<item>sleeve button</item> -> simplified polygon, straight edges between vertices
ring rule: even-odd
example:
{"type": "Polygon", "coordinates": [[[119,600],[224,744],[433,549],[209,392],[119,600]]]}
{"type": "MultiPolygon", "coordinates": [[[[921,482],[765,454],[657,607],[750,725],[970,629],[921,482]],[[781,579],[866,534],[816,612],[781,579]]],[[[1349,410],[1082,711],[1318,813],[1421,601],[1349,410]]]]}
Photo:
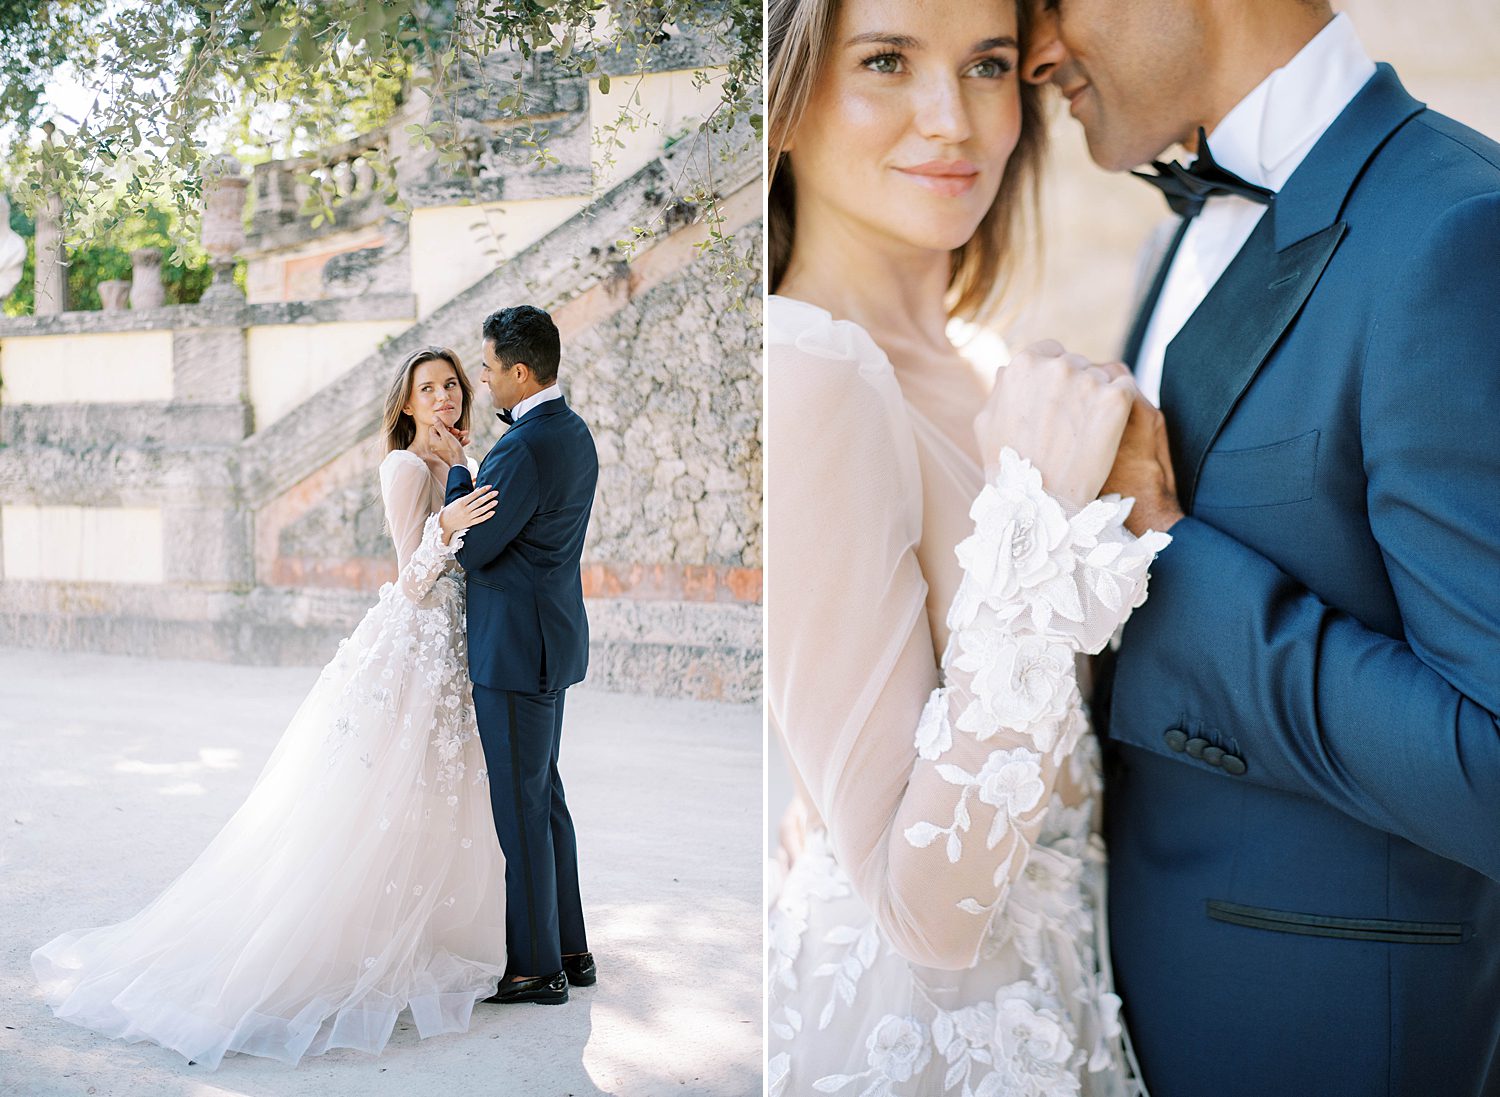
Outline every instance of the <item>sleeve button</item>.
{"type": "Polygon", "coordinates": [[[1226,773],[1237,776],[1242,775],[1247,771],[1247,766],[1243,759],[1235,755],[1226,754],[1222,761],[1222,767],[1226,773]]]}
{"type": "Polygon", "coordinates": [[[1209,747],[1209,741],[1200,737],[1194,737],[1187,740],[1185,746],[1185,751],[1191,756],[1197,758],[1202,758],[1205,749],[1209,747]]]}
{"type": "Polygon", "coordinates": [[[1164,733],[1164,740],[1169,749],[1175,752],[1182,752],[1188,740],[1186,733],[1179,729],[1173,728],[1164,733]]]}

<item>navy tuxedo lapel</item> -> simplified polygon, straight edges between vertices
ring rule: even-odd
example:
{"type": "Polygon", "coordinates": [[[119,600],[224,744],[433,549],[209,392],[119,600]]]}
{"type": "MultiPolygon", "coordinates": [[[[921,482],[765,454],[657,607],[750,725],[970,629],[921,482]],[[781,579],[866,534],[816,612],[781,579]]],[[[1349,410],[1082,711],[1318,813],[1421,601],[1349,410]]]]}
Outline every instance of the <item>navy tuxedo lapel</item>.
{"type": "Polygon", "coordinates": [[[1134,372],[1137,367],[1137,361],[1145,336],[1176,254],[1191,222],[1186,218],[1182,218],[1176,228],[1170,242],[1157,267],[1151,283],[1136,313],[1134,322],[1125,343],[1121,360],[1134,372]]]}
{"type": "Polygon", "coordinates": [[[1424,107],[1405,93],[1390,66],[1383,65],[1322,137],[1284,187],[1235,258],[1165,351],[1161,407],[1166,416],[1179,497],[1189,514],[1202,462],[1226,420],[1309,298],[1348,228],[1339,218],[1349,194],[1368,161],[1391,134],[1424,107]]]}
{"type": "Polygon", "coordinates": [[[1229,267],[1166,349],[1160,406],[1166,418],[1179,499],[1190,514],[1197,478],[1207,451],[1237,402],[1305,303],[1347,229],[1340,221],[1280,252],[1274,250],[1274,208],[1266,214],[1229,267]]]}

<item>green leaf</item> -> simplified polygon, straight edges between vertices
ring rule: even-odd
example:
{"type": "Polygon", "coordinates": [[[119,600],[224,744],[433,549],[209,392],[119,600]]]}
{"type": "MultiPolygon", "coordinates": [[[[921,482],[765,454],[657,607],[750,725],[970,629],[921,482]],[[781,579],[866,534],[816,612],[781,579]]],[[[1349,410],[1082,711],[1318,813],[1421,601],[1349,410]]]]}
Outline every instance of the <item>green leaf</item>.
{"type": "Polygon", "coordinates": [[[600,93],[607,95],[610,89],[610,79],[609,74],[605,73],[600,75],[598,85],[600,93]]]}
{"type": "Polygon", "coordinates": [[[272,24],[263,31],[259,40],[259,47],[262,52],[278,56],[291,38],[291,28],[278,24],[272,24]]]}

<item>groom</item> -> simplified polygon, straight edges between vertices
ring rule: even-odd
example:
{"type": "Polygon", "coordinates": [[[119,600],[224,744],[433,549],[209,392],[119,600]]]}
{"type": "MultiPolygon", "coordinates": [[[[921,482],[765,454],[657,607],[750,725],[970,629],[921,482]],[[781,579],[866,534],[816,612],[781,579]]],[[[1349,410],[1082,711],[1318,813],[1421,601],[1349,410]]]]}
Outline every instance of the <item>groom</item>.
{"type": "MultiPolygon", "coordinates": [[[[467,530],[457,556],[466,573],[469,660],[478,725],[487,764],[496,830],[506,859],[507,971],[492,1002],[566,1003],[569,985],[592,985],[596,980],[594,961],[587,949],[579,886],[576,839],[557,766],[566,688],[584,679],[588,655],[588,628],[581,588],[580,560],[598,475],[596,451],[587,424],[569,408],[557,384],[560,350],[559,332],[547,313],[529,305],[495,311],[484,321],[482,379],[508,429],[480,465],[479,482],[496,488],[499,503],[491,519],[467,530]]],[[[467,467],[460,463],[450,469],[446,495],[449,503],[474,489],[467,467]]]]}
{"type": "Polygon", "coordinates": [[[1153,1097],[1476,1097],[1500,1093],[1500,394],[1500,146],[1411,99],[1390,67],[1371,63],[1349,21],[1320,0],[1069,0],[1049,5],[1025,75],[1060,86],[1100,166],[1121,171],[1180,141],[1198,155],[1190,172],[1173,165],[1158,182],[1182,220],[1136,323],[1125,357],[1166,417],[1170,469],[1154,458],[1152,412],[1140,404],[1108,487],[1139,498],[1131,528],[1170,529],[1173,541],[1154,565],[1150,597],[1127,624],[1112,675],[1095,693],[1110,756],[1107,791],[1112,949],[1127,1021],[1153,1097]]]}

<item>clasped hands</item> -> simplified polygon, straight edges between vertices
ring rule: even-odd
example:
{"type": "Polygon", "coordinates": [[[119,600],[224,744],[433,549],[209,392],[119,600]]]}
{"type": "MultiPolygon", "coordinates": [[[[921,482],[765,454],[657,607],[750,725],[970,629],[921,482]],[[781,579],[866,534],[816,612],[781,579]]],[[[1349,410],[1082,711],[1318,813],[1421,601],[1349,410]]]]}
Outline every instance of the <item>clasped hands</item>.
{"type": "Polygon", "coordinates": [[[1073,507],[1082,507],[1102,494],[1117,493],[1137,500],[1125,525],[1137,537],[1149,529],[1166,532],[1183,515],[1177,498],[1164,417],[1140,392],[1126,367],[1119,362],[1096,364],[1053,341],[1044,341],[1022,351],[997,370],[994,389],[973,423],[980,450],[992,467],[1006,445],[1033,463],[1048,491],[1073,507]]]}

